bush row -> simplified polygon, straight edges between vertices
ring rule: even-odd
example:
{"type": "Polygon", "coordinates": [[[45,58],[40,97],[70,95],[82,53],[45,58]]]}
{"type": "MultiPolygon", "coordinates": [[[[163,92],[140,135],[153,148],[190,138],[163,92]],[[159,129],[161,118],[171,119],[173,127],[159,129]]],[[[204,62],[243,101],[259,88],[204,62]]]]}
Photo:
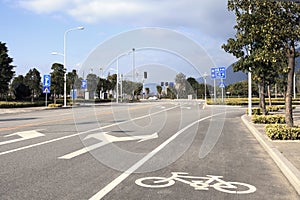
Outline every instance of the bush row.
{"type": "Polygon", "coordinates": [[[252,117],[252,121],[253,123],[262,124],[284,124],[285,122],[285,116],[283,115],[253,115],[252,117]]]}
{"type": "MultiPolygon", "coordinates": [[[[215,103],[212,98],[207,100],[207,104],[211,104],[213,105],[218,104],[235,105],[248,105],[248,98],[225,98],[223,103],[220,99],[215,100],[217,101],[215,103]]],[[[285,100],[284,98],[283,98],[272,98],[272,104],[275,105],[282,107],[283,106],[284,108],[285,100]]],[[[259,98],[252,98],[252,105],[259,105],[259,98]]],[[[293,104],[298,105],[300,104],[300,100],[299,98],[297,99],[293,99],[293,104]]]]}
{"type": "Polygon", "coordinates": [[[48,104],[48,107],[52,108],[56,108],[61,107],[64,105],[62,104],[48,104]]]}
{"type": "MultiPolygon", "coordinates": [[[[268,112],[276,112],[282,109],[285,109],[285,106],[283,105],[279,105],[277,106],[266,106],[267,113],[268,112]]],[[[262,115],[262,109],[257,107],[253,108],[252,109],[252,115],[262,115]]],[[[246,111],[246,114],[248,114],[248,108],[246,111]]],[[[297,107],[293,106],[292,109],[294,109],[297,107]]]]}
{"type": "Polygon", "coordinates": [[[268,124],[270,125],[266,125],[265,128],[267,136],[273,140],[300,140],[300,127],[295,127],[289,128],[285,125],[281,124],[268,124]]]}
{"type": "Polygon", "coordinates": [[[36,107],[45,105],[45,102],[41,102],[43,101],[39,102],[33,102],[35,103],[27,102],[0,102],[0,108],[17,108],[32,107],[36,107]]]}

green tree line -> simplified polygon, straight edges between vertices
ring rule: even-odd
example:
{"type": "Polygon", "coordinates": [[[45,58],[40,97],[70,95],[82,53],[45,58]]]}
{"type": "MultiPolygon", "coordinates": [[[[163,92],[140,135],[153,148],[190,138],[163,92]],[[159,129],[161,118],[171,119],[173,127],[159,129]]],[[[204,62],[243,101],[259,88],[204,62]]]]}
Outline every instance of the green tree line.
{"type": "Polygon", "coordinates": [[[228,10],[234,13],[236,17],[236,23],[235,27],[236,33],[234,38],[229,38],[222,48],[227,52],[234,55],[238,60],[233,66],[235,71],[251,72],[253,79],[258,82],[260,90],[260,106],[266,114],[265,93],[266,85],[270,85],[280,81],[285,81],[285,92],[286,122],[289,127],[293,126],[292,100],[293,88],[293,80],[295,69],[296,47],[299,41],[300,33],[300,5],[292,1],[257,0],[228,0],[228,10]]]}

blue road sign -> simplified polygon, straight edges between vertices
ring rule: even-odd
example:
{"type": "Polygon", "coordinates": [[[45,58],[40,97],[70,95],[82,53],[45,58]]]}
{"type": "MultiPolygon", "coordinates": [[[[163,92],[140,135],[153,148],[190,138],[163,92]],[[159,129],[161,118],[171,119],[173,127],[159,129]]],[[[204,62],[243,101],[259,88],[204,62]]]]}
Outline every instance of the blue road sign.
{"type": "Polygon", "coordinates": [[[43,78],[43,86],[50,87],[51,85],[51,76],[49,75],[44,75],[43,78]]]}
{"type": "Polygon", "coordinates": [[[226,79],[226,68],[224,67],[220,67],[216,68],[211,68],[211,79],[226,79]]]}
{"type": "Polygon", "coordinates": [[[83,89],[87,89],[87,80],[82,80],[81,88],[83,89]]]}
{"type": "Polygon", "coordinates": [[[226,68],[224,67],[220,67],[219,66],[218,71],[217,77],[219,77],[219,79],[226,79],[226,68]]]}
{"type": "Polygon", "coordinates": [[[49,94],[50,92],[50,85],[48,86],[43,86],[43,93],[45,94],[49,94]]]}
{"type": "Polygon", "coordinates": [[[216,73],[215,73],[217,68],[211,68],[211,79],[216,79],[216,73]]]}
{"type": "Polygon", "coordinates": [[[219,85],[220,88],[225,88],[226,86],[224,82],[220,82],[219,85]]]}

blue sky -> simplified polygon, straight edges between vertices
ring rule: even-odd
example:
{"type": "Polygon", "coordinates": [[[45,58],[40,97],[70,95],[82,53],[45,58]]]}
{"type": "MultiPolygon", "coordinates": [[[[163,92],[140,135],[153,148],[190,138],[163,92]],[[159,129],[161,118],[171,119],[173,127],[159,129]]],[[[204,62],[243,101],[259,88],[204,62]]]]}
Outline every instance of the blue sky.
{"type": "MultiPolygon", "coordinates": [[[[35,67],[43,74],[49,74],[52,63],[57,62],[63,63],[63,57],[58,55],[50,55],[54,51],[63,53],[63,36],[65,31],[73,27],[83,26],[85,29],[81,31],[73,31],[68,33],[67,38],[67,70],[75,69],[79,70],[82,65],[93,51],[104,42],[118,35],[135,29],[139,29],[143,27],[158,27],[173,30],[187,36],[201,46],[216,66],[227,66],[236,60],[232,56],[224,52],[220,47],[229,37],[233,37],[234,33],[233,27],[235,23],[235,16],[227,11],[227,0],[212,0],[208,1],[196,0],[90,0],[0,0],[0,14],[1,18],[0,23],[1,28],[0,35],[0,41],[6,43],[9,50],[9,54],[14,60],[15,69],[17,75],[27,73],[29,69],[35,67]]],[[[146,64],[141,61],[138,65],[144,66],[152,62],[148,60],[146,64]]],[[[166,63],[157,63],[160,65],[166,65],[166,63]]]]}

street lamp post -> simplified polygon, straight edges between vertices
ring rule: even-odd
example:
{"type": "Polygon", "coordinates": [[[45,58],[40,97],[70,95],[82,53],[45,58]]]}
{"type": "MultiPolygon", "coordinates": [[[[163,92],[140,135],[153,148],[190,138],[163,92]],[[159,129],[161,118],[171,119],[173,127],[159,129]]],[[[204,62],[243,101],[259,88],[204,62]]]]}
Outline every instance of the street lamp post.
{"type": "Polygon", "coordinates": [[[206,92],[207,94],[206,88],[206,84],[207,86],[206,81],[206,77],[209,75],[205,72],[203,75],[204,79],[204,86],[205,86],[204,90],[205,94],[204,93],[205,100],[205,104],[207,104],[207,97],[206,92]]]}
{"type": "Polygon", "coordinates": [[[83,27],[75,27],[77,28],[72,28],[65,31],[64,36],[64,54],[63,52],[64,60],[64,67],[66,71],[65,70],[64,77],[64,107],[66,107],[67,106],[66,101],[66,80],[67,82],[66,77],[67,73],[66,60],[66,37],[68,32],[78,30],[82,30],[85,28],[83,27]]]}
{"type": "MultiPolygon", "coordinates": [[[[135,48],[133,48],[132,51],[133,55],[132,66],[132,81],[134,85],[135,79],[135,48]]],[[[134,102],[134,86],[133,88],[133,92],[132,96],[133,94],[133,99],[132,99],[134,102]]]]}

